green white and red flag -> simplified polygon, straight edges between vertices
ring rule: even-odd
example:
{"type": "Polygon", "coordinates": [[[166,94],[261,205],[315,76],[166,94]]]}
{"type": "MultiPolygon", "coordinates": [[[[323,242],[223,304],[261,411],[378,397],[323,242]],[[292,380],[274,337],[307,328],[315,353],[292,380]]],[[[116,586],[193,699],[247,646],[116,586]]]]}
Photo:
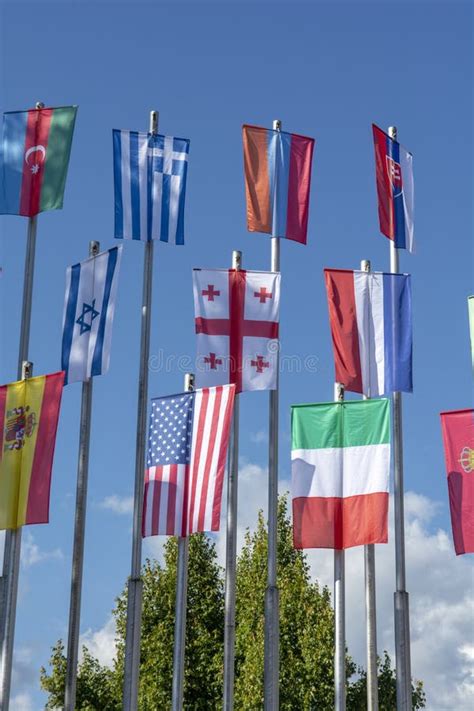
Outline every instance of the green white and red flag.
{"type": "Polygon", "coordinates": [[[43,211],[62,208],[64,192],[77,110],[76,106],[33,109],[25,111],[6,112],[3,117],[2,153],[0,167],[0,214],[12,214],[32,217],[43,211]]]}
{"type": "Polygon", "coordinates": [[[377,543],[386,543],[388,539],[387,517],[388,513],[390,459],[390,403],[388,399],[367,400],[292,406],[292,471],[293,535],[295,548],[324,548],[343,549],[355,546],[377,543]]]}

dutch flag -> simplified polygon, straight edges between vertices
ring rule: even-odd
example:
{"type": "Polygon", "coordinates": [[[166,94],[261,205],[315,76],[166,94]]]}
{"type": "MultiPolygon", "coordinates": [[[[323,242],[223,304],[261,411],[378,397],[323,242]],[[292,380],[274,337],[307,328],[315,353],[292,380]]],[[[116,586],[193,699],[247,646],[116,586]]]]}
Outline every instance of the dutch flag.
{"type": "Polygon", "coordinates": [[[66,274],[66,288],[63,323],[62,352],[62,368],[66,373],[65,383],[84,381],[93,376],[105,374],[109,366],[113,322],[122,246],[116,247],[68,268],[66,274]]]}

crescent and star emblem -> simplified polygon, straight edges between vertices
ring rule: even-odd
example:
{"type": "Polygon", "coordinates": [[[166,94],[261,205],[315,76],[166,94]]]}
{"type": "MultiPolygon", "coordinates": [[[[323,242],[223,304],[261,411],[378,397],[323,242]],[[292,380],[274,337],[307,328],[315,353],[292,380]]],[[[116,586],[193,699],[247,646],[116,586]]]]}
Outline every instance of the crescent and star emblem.
{"type": "Polygon", "coordinates": [[[34,174],[38,173],[40,166],[40,162],[44,162],[46,154],[46,148],[42,145],[36,145],[38,146],[33,146],[28,149],[25,154],[25,161],[30,168],[32,173],[34,174]],[[32,164],[30,164],[29,159],[33,154],[40,154],[35,156],[35,162],[32,164]]]}

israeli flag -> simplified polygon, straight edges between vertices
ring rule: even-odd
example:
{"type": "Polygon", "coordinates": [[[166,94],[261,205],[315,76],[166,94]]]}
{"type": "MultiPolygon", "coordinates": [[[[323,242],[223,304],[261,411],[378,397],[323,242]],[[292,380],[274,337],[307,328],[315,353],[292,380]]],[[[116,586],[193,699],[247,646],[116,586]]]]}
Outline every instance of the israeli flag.
{"type": "Polygon", "coordinates": [[[189,145],[189,140],[167,136],[113,129],[114,162],[115,218],[115,238],[147,241],[155,239],[178,245],[184,244],[184,213],[189,145]]]}
{"type": "Polygon", "coordinates": [[[84,381],[93,376],[105,374],[109,365],[113,320],[122,247],[116,247],[67,268],[66,276],[66,288],[63,323],[62,352],[62,369],[66,372],[65,383],[84,381]]]}

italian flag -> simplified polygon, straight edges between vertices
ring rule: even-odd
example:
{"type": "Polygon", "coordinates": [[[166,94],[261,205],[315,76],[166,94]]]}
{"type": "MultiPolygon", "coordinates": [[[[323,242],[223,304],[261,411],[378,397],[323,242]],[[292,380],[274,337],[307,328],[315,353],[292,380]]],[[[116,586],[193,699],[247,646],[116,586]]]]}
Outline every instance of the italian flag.
{"type": "Polygon", "coordinates": [[[390,463],[390,403],[388,399],[366,400],[292,406],[292,474],[293,532],[295,548],[324,548],[343,549],[360,545],[388,542],[387,524],[390,463]]]}
{"type": "Polygon", "coordinates": [[[1,187],[0,191],[0,213],[21,215],[32,217],[43,211],[62,208],[66,180],[77,109],[76,105],[64,107],[35,109],[5,113],[3,117],[3,131],[2,158],[0,168],[1,187]]]}

